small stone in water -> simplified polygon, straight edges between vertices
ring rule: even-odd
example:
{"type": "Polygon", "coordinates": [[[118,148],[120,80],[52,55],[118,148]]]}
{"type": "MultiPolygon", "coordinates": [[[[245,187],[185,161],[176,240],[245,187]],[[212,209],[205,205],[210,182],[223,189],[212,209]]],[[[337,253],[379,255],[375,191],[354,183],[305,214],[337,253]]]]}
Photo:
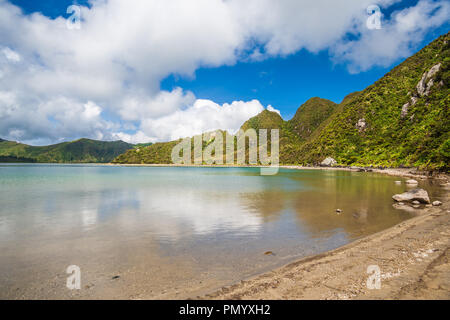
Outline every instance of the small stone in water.
{"type": "Polygon", "coordinates": [[[421,203],[419,201],[415,200],[411,203],[414,205],[418,205],[421,203]]]}
{"type": "Polygon", "coordinates": [[[121,277],[118,275],[114,276],[113,275],[112,279],[117,279],[121,277]]]}
{"type": "Polygon", "coordinates": [[[341,213],[343,211],[340,209],[336,209],[337,214],[338,213],[341,213]]]}
{"type": "Polygon", "coordinates": [[[268,255],[273,255],[275,254],[271,251],[267,251],[263,254],[268,255]]]}
{"type": "Polygon", "coordinates": [[[438,201],[435,201],[431,204],[434,206],[438,206],[442,205],[442,202],[438,201]]]}

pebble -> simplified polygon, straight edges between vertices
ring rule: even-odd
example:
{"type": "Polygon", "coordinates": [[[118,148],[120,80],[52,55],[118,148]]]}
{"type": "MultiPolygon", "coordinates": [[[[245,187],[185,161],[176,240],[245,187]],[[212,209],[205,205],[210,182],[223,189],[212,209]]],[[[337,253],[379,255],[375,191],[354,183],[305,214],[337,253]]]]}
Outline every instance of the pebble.
{"type": "Polygon", "coordinates": [[[431,204],[434,206],[438,206],[442,205],[442,202],[440,201],[435,201],[431,204]]]}

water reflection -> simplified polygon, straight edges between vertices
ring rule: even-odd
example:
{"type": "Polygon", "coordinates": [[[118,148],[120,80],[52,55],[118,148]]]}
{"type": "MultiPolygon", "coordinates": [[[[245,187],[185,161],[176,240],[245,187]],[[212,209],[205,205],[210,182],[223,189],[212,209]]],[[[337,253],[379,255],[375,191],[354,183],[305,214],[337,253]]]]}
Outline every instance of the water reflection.
{"type": "Polygon", "coordinates": [[[89,229],[89,227],[96,224],[97,222],[98,215],[98,211],[94,209],[88,209],[84,208],[81,210],[82,222],[84,228],[85,226],[85,229],[89,229]]]}
{"type": "Polygon", "coordinates": [[[6,224],[30,231],[69,232],[80,228],[85,231],[108,225],[133,232],[133,228],[149,230],[156,238],[175,241],[190,235],[205,236],[221,232],[230,235],[254,235],[262,232],[264,224],[274,222],[287,212],[295,215],[296,223],[314,234],[329,230],[342,229],[352,238],[387,227],[409,217],[410,213],[393,209],[390,197],[404,187],[393,183],[394,178],[382,175],[332,171],[305,171],[283,170],[275,177],[260,177],[258,169],[170,168],[127,168],[91,167],[25,166],[25,170],[21,167],[12,167],[10,173],[3,176],[0,214],[3,230],[6,224]],[[336,208],[343,209],[343,214],[336,214],[336,208]]]}
{"type": "MultiPolygon", "coordinates": [[[[35,165],[9,166],[0,166],[0,277],[15,279],[12,274],[24,268],[47,270],[49,261],[63,265],[75,259],[90,265],[93,270],[103,270],[105,261],[127,268],[139,262],[144,267],[148,264],[164,267],[167,257],[195,261],[208,272],[251,272],[258,266],[262,268],[283,262],[289,257],[317,253],[342,245],[353,239],[382,230],[414,215],[416,213],[393,209],[391,198],[393,194],[405,191],[407,186],[393,183],[397,178],[382,175],[336,171],[294,170],[281,169],[277,176],[260,176],[258,168],[171,168],[35,165]],[[267,250],[276,251],[277,255],[269,259],[260,253],[267,250]],[[343,210],[341,214],[335,213],[338,208],[343,210]]],[[[438,189],[433,185],[423,185],[434,199],[440,195],[438,189]]]]}
{"type": "Polygon", "coordinates": [[[394,178],[388,176],[340,171],[321,172],[307,171],[287,172],[283,171],[282,175],[286,178],[296,181],[304,186],[298,190],[277,190],[276,186],[267,191],[243,195],[243,203],[252,208],[254,212],[262,216],[265,221],[270,221],[279,217],[286,208],[294,212],[298,226],[304,228],[314,236],[321,236],[322,232],[332,231],[338,229],[345,232],[347,237],[351,239],[381,230],[417,214],[414,209],[409,211],[395,210],[392,206],[391,196],[396,193],[403,192],[405,187],[393,184],[394,178]],[[341,213],[335,211],[341,209],[341,213]]]}

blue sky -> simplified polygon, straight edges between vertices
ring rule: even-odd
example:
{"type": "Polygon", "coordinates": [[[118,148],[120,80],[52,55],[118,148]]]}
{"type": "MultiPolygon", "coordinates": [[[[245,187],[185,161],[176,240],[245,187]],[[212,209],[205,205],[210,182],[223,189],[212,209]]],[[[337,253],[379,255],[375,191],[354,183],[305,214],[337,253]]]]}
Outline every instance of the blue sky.
{"type": "MultiPolygon", "coordinates": [[[[363,89],[381,77],[410,54],[418,50],[440,35],[448,32],[449,23],[441,20],[434,25],[425,25],[413,35],[416,39],[398,39],[406,43],[397,48],[387,47],[385,56],[383,51],[374,53],[363,45],[350,50],[346,46],[364,42],[365,38],[369,39],[376,33],[394,34],[399,28],[393,25],[394,17],[398,12],[426,4],[428,9],[440,1],[386,1],[389,5],[380,4],[383,15],[382,24],[390,25],[393,31],[363,30],[361,26],[331,40],[325,40],[318,45],[306,35],[296,37],[295,33],[291,34],[292,41],[287,48],[280,47],[277,41],[273,47],[268,37],[277,38],[270,31],[264,30],[270,34],[261,37],[263,52],[277,50],[261,59],[242,58],[228,55],[222,58],[203,57],[199,47],[197,57],[193,57],[189,63],[178,68],[167,67],[153,75],[151,68],[145,75],[128,76],[121,79],[122,83],[132,83],[137,78],[145,80],[139,82],[133,92],[146,92],[142,98],[149,103],[126,103],[127,109],[122,106],[108,107],[109,101],[99,94],[83,93],[83,98],[78,100],[86,114],[100,117],[97,122],[103,121],[105,129],[99,134],[93,120],[86,125],[86,130],[80,130],[79,135],[97,136],[109,139],[111,135],[135,142],[146,140],[166,140],[177,137],[169,132],[159,135],[150,127],[162,130],[179,131],[181,135],[205,129],[204,125],[197,128],[187,128],[187,123],[176,127],[166,128],[156,119],[161,119],[161,114],[155,111],[154,103],[162,109],[168,98],[160,97],[166,93],[180,104],[173,109],[173,116],[167,112],[167,121],[175,121],[184,117],[174,115],[204,100],[209,100],[220,106],[238,101],[248,102],[256,98],[263,107],[270,105],[280,111],[283,118],[290,119],[300,105],[310,98],[317,96],[339,102],[349,93],[363,89]],[[301,38],[305,45],[296,45],[297,38],[301,38]],[[129,115],[134,112],[141,114],[140,119],[129,115]],[[153,109],[153,113],[141,112],[145,108],[153,109]],[[337,53],[342,48],[347,48],[345,54],[337,53]],[[142,117],[148,117],[147,121],[143,121],[142,117]],[[358,57],[368,55],[365,59],[358,57]],[[131,109],[130,104],[137,105],[131,109]]],[[[86,1],[46,0],[37,1],[11,0],[9,1],[22,9],[25,17],[35,12],[39,12],[48,18],[49,23],[58,17],[67,18],[66,8],[74,3],[94,9],[86,1]]],[[[10,128],[7,137],[14,137],[14,132],[19,132],[17,138],[26,141],[33,141],[37,143],[75,138],[65,133],[46,137],[42,128],[38,128],[33,132],[20,136],[21,130],[10,128]]],[[[38,92],[36,99],[54,99],[47,93],[38,92]]],[[[58,115],[44,115],[54,123],[58,121],[58,115]]],[[[129,70],[135,70],[134,57],[129,64],[125,61],[129,70]]],[[[59,130],[63,131],[62,126],[71,127],[64,122],[59,124],[59,130]]],[[[222,45],[218,42],[209,44],[206,48],[222,45]]],[[[6,47],[12,50],[21,46],[12,44],[6,47]]],[[[68,97],[65,101],[75,102],[78,98],[68,97]]],[[[431,8],[428,13],[431,17],[437,9],[431,8]]],[[[318,33],[317,37],[327,37],[326,33],[318,33]]],[[[166,62],[159,58],[157,67],[166,62]]],[[[220,119],[216,119],[219,127],[224,123],[220,119]]],[[[246,48],[246,52],[253,51],[254,47],[246,48]]],[[[165,50],[171,51],[170,42],[165,50]]],[[[122,57],[130,53],[126,52],[117,56],[122,57]]],[[[283,32],[277,36],[284,40],[283,32]]],[[[153,56],[149,54],[147,58],[150,62],[153,56]]],[[[358,18],[364,21],[367,17],[363,16],[358,18]]]]}
{"type": "MultiPolygon", "coordinates": [[[[280,57],[258,62],[240,62],[232,66],[226,66],[215,68],[202,68],[196,71],[195,77],[182,77],[175,75],[168,76],[161,83],[161,89],[170,90],[177,86],[190,90],[200,99],[211,99],[220,104],[236,100],[245,100],[258,99],[264,105],[271,105],[279,109],[285,119],[290,119],[300,105],[312,97],[316,96],[328,99],[338,103],[348,94],[365,88],[381,77],[403,59],[399,59],[387,67],[374,67],[367,71],[354,74],[350,74],[345,65],[336,65],[331,61],[327,51],[313,53],[304,50],[286,57],[280,57]]],[[[37,1],[25,0],[12,0],[11,2],[18,5],[27,13],[40,12],[49,17],[67,16],[66,11],[67,7],[72,4],[88,5],[88,1],[46,0],[37,1]]],[[[418,0],[401,1],[401,2],[382,10],[387,19],[392,12],[417,4],[418,0]]],[[[448,26],[444,25],[427,36],[417,48],[421,48],[438,36],[448,31],[448,26]]]]}

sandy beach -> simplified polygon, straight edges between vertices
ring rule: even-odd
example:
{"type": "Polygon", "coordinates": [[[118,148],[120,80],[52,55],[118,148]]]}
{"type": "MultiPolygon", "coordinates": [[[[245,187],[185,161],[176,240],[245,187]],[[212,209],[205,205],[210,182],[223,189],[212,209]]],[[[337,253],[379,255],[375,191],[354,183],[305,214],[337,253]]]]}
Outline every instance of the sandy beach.
{"type": "MultiPolygon", "coordinates": [[[[450,299],[450,224],[449,185],[445,175],[441,175],[438,181],[447,192],[442,206],[422,209],[420,215],[381,232],[364,238],[332,251],[314,256],[305,258],[268,273],[246,280],[203,297],[207,299],[400,299],[450,299]],[[380,270],[381,289],[367,289],[368,276],[367,267],[375,264],[380,270]]],[[[418,176],[406,169],[387,169],[380,172],[398,176],[418,176]]]]}
{"type": "MultiPolygon", "coordinates": [[[[392,227],[329,252],[304,258],[277,269],[223,288],[212,293],[190,298],[199,299],[240,299],[244,300],[273,299],[450,299],[450,202],[450,180],[448,174],[430,173],[411,168],[380,168],[280,166],[280,168],[289,169],[367,171],[395,176],[420,180],[430,179],[444,189],[446,196],[441,206],[416,210],[418,216],[392,227]],[[381,289],[367,289],[368,276],[367,268],[374,265],[378,266],[381,274],[381,289]]],[[[175,166],[173,165],[143,165],[147,166],[175,166]]],[[[414,210],[406,205],[405,210],[414,210]]]]}
{"type": "MultiPolygon", "coordinates": [[[[304,258],[277,269],[223,288],[211,293],[195,297],[188,297],[194,299],[230,299],[237,300],[284,299],[450,299],[450,186],[448,174],[430,173],[410,168],[391,168],[321,167],[280,166],[280,168],[290,169],[366,171],[419,180],[431,179],[445,190],[445,198],[441,206],[425,208],[416,210],[418,216],[392,227],[329,252],[304,258]],[[381,289],[367,289],[368,276],[367,267],[377,265],[380,269],[381,289]]],[[[406,205],[405,209],[414,210],[406,205]]],[[[170,299],[178,297],[165,296],[170,299]]]]}

